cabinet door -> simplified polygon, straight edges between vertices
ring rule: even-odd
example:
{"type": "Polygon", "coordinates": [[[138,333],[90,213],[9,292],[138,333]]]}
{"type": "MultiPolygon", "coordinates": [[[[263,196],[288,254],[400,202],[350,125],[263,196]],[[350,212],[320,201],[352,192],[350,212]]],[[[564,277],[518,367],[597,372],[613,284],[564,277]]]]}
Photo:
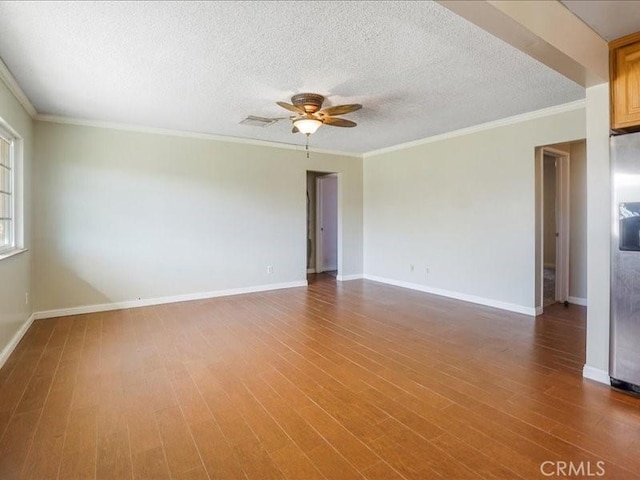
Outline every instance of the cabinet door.
{"type": "Polygon", "coordinates": [[[615,49],[611,52],[612,58],[612,128],[623,130],[637,130],[640,126],[640,41],[615,49]]]}

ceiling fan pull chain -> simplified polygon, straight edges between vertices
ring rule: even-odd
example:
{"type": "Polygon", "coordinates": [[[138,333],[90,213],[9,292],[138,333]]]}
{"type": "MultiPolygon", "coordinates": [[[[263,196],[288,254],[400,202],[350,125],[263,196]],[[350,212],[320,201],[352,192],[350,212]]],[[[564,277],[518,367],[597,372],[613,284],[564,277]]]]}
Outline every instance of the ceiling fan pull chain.
{"type": "Polygon", "coordinates": [[[306,135],[306,154],[308,160],[309,158],[309,138],[310,134],[308,132],[306,135]]]}

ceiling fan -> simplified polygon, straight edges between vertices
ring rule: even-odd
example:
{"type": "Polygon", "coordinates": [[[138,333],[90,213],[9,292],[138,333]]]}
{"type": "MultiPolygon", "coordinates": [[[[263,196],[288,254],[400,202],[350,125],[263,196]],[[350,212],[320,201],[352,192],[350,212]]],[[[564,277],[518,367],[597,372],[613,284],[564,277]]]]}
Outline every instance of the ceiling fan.
{"type": "Polygon", "coordinates": [[[327,125],[339,127],[356,127],[356,123],[346,119],[335,117],[338,115],[342,115],[356,111],[363,107],[359,104],[351,104],[335,106],[321,109],[325,97],[319,94],[311,93],[300,93],[291,97],[291,104],[284,102],[275,102],[280,106],[296,114],[297,115],[289,117],[293,124],[292,133],[302,133],[308,136],[316,132],[321,125],[327,125]]]}

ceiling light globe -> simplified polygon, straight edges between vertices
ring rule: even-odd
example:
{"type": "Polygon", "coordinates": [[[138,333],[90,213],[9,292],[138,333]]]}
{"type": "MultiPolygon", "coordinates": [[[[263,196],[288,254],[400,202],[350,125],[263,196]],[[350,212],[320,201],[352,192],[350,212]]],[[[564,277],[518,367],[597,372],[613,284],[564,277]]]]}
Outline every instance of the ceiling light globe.
{"type": "Polygon", "coordinates": [[[315,133],[322,123],[320,120],[308,118],[302,118],[304,119],[295,120],[293,123],[296,128],[302,133],[307,135],[315,133]]]}

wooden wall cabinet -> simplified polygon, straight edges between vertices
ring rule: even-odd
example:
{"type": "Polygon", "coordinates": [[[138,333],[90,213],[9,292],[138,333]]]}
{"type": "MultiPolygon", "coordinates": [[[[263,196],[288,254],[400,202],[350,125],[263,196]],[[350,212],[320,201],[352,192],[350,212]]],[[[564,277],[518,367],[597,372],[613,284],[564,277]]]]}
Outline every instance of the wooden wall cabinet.
{"type": "Polygon", "coordinates": [[[640,131],[640,32],[609,42],[610,60],[610,89],[611,101],[610,105],[611,117],[611,129],[619,133],[640,131]]]}

